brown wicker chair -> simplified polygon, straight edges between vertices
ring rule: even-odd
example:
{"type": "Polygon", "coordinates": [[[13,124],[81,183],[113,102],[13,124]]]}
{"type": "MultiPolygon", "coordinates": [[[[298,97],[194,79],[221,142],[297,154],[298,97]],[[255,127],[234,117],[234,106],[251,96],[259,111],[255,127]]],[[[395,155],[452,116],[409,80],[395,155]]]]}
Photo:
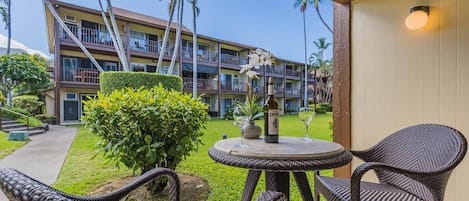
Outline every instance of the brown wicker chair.
{"type": "Polygon", "coordinates": [[[376,201],[380,200],[393,201],[395,200],[404,201],[442,201],[444,198],[445,189],[452,170],[461,162],[465,155],[467,150],[467,143],[465,137],[458,131],[447,126],[431,124],[423,124],[406,128],[396,132],[386,138],[370,149],[363,151],[351,151],[354,155],[366,161],[354,170],[351,180],[343,179],[323,177],[319,175],[315,177],[315,190],[324,196],[327,200],[340,201],[350,200],[353,201],[376,201]],[[362,177],[368,170],[374,170],[380,182],[379,184],[366,182],[361,182],[362,177]]]}
{"type": "Polygon", "coordinates": [[[136,178],[132,182],[121,188],[108,194],[101,196],[78,196],[65,193],[40,182],[14,169],[0,169],[0,188],[5,194],[10,201],[87,201],[115,201],[123,199],[131,192],[137,188],[161,176],[167,176],[169,179],[169,184],[168,188],[169,192],[169,201],[179,201],[180,186],[180,182],[176,173],[172,170],[164,168],[155,168],[136,178]]]}

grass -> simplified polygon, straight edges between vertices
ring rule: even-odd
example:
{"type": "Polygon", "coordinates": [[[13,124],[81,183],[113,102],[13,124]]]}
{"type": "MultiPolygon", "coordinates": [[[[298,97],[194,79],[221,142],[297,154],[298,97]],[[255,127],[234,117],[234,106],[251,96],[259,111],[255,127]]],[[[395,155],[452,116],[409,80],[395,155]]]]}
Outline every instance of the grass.
{"type": "Polygon", "coordinates": [[[86,194],[96,189],[96,187],[111,181],[132,174],[129,170],[125,168],[117,169],[113,163],[108,163],[100,154],[93,158],[95,154],[93,148],[97,141],[97,137],[88,132],[88,128],[79,127],[77,135],[69,152],[66,160],[61,170],[58,180],[53,186],[62,190],[68,193],[79,194],[86,194]]]}
{"type": "MultiPolygon", "coordinates": [[[[208,157],[208,150],[217,141],[221,139],[223,133],[226,133],[228,137],[236,137],[240,136],[239,128],[235,127],[231,121],[223,120],[210,120],[202,140],[204,144],[200,146],[198,152],[195,152],[180,164],[177,170],[178,172],[196,175],[201,177],[209,183],[211,191],[208,199],[209,201],[228,200],[240,200],[248,170],[240,168],[232,167],[216,163],[208,157]]],[[[113,164],[107,164],[103,158],[99,156],[92,160],[89,159],[94,155],[92,149],[96,141],[96,137],[88,133],[87,129],[81,127],[57,181],[53,186],[70,193],[86,194],[97,188],[98,186],[127,175],[131,175],[131,171],[122,167],[118,171],[113,164]]],[[[310,136],[317,139],[332,140],[332,135],[328,123],[331,119],[331,114],[326,114],[322,115],[317,115],[310,126],[310,136]]],[[[280,133],[284,136],[293,136],[302,137],[304,134],[304,125],[294,116],[287,115],[281,117],[280,126],[280,133]]],[[[296,185],[292,177],[290,182],[291,186],[291,200],[301,200],[296,185]]],[[[265,184],[262,176],[256,191],[255,196],[265,189],[265,184]]],[[[320,174],[332,175],[331,171],[325,171],[320,174]]],[[[312,172],[308,173],[310,183],[312,180],[312,172]]],[[[256,123],[262,128],[263,124],[262,120],[256,123]]]]}
{"type": "Polygon", "coordinates": [[[4,132],[0,131],[0,159],[2,159],[12,153],[19,148],[26,144],[29,141],[9,141],[8,139],[8,135],[4,132]]]}

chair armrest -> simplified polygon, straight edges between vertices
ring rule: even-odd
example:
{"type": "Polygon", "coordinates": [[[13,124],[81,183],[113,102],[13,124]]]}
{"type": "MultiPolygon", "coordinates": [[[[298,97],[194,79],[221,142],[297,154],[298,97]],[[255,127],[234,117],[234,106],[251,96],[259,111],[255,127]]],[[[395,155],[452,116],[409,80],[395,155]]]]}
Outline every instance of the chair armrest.
{"type": "Polygon", "coordinates": [[[384,163],[374,162],[366,162],[357,167],[354,171],[351,178],[351,201],[359,201],[360,199],[360,183],[362,178],[364,174],[370,170],[384,170],[392,172],[399,174],[404,175],[416,181],[421,183],[418,179],[431,174],[433,173],[429,172],[421,172],[403,169],[390,165],[384,163]]]}
{"type": "Polygon", "coordinates": [[[148,182],[158,178],[161,176],[166,175],[169,179],[169,201],[179,201],[180,191],[180,182],[178,176],[173,170],[165,168],[155,168],[138,177],[128,184],[121,188],[108,194],[100,196],[80,196],[68,194],[53,188],[22,173],[13,169],[0,169],[0,189],[4,191],[7,196],[10,200],[24,200],[25,198],[32,199],[30,196],[35,196],[36,199],[53,200],[63,200],[86,201],[100,201],[119,200],[124,197],[137,188],[148,182]]]}

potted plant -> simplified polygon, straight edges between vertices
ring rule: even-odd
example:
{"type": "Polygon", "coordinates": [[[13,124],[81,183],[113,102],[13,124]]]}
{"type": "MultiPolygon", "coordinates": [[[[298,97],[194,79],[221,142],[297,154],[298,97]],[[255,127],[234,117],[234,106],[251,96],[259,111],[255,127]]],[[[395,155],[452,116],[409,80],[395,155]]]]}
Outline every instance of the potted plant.
{"type": "Polygon", "coordinates": [[[262,107],[256,105],[257,96],[253,95],[251,84],[251,79],[259,79],[258,74],[253,68],[258,69],[265,66],[272,66],[271,52],[266,52],[260,49],[255,49],[257,50],[248,55],[249,59],[249,63],[247,64],[241,65],[242,69],[240,70],[240,74],[246,73],[247,79],[247,92],[246,101],[243,103],[237,103],[236,107],[238,111],[234,112],[239,112],[245,115],[245,124],[242,129],[244,138],[251,139],[258,138],[261,134],[261,128],[255,124],[255,120],[263,116],[263,112],[262,107]]]}

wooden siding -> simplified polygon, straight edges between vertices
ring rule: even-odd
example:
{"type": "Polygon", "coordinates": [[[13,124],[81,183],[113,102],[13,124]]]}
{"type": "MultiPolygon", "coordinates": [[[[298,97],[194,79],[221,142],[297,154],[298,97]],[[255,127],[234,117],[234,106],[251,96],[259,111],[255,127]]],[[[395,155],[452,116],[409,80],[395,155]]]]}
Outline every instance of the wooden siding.
{"type": "MultiPolygon", "coordinates": [[[[412,31],[405,28],[404,22],[410,7],[415,6],[414,1],[404,0],[357,0],[352,2],[352,76],[351,80],[352,90],[352,149],[366,149],[392,132],[409,125],[421,123],[439,123],[453,126],[469,137],[469,61],[469,2],[465,0],[436,0],[430,1],[430,14],[429,23],[422,30],[412,31]]],[[[455,170],[447,188],[445,200],[452,201],[467,200],[465,189],[469,182],[469,156],[464,162],[455,170]]],[[[360,162],[354,161],[354,168],[360,162]]]]}

